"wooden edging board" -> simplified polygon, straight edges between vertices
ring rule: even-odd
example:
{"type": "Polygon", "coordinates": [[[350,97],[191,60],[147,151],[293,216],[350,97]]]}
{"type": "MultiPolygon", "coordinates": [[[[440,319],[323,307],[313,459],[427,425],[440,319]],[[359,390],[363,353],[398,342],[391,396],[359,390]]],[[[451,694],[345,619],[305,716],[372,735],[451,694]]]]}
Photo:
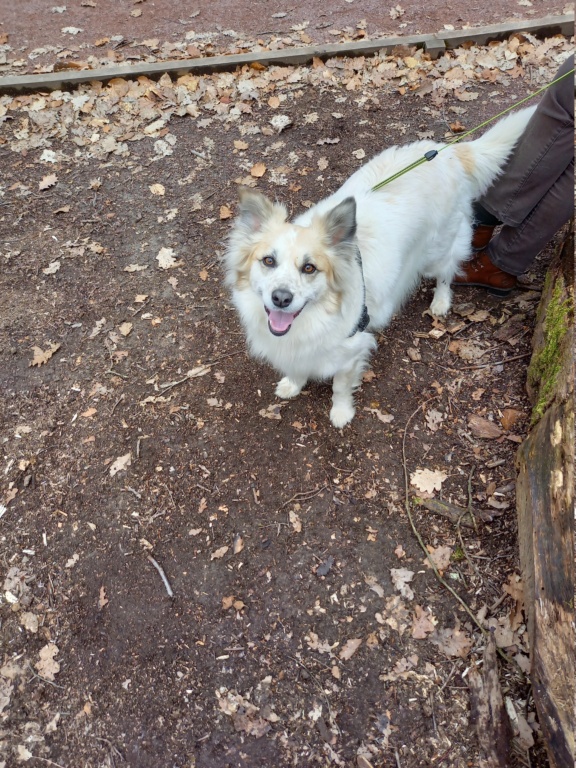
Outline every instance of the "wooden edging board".
{"type": "Polygon", "coordinates": [[[359,56],[373,55],[380,51],[390,51],[399,45],[421,47],[434,58],[448,48],[454,48],[467,42],[483,45],[495,40],[501,40],[516,32],[525,32],[540,36],[559,34],[570,36],[574,31],[574,13],[565,15],[549,16],[532,20],[518,20],[489,26],[451,31],[446,30],[433,34],[381,38],[370,41],[320,45],[274,51],[146,63],[81,70],[71,70],[52,73],[0,77],[0,93],[19,91],[47,91],[73,87],[83,83],[95,81],[107,81],[117,77],[134,78],[145,76],[154,78],[166,73],[177,76],[188,73],[205,74],[220,71],[233,70],[240,66],[258,64],[263,66],[280,65],[304,65],[316,58],[324,60],[337,56],[359,56]]]}

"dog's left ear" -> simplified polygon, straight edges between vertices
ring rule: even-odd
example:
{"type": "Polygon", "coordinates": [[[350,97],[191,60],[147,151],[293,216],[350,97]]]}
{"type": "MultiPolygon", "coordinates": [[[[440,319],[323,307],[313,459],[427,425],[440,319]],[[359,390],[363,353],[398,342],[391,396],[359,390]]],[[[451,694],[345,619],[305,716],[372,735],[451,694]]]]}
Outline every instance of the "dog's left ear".
{"type": "Polygon", "coordinates": [[[337,246],[343,243],[351,242],[354,238],[356,231],[356,202],[354,197],[348,197],[329,212],[325,217],[325,223],[326,231],[329,241],[332,246],[337,246]]]}
{"type": "Polygon", "coordinates": [[[240,187],[239,192],[240,201],[238,221],[251,234],[260,231],[264,223],[274,215],[275,211],[275,207],[273,203],[261,193],[240,187]]]}

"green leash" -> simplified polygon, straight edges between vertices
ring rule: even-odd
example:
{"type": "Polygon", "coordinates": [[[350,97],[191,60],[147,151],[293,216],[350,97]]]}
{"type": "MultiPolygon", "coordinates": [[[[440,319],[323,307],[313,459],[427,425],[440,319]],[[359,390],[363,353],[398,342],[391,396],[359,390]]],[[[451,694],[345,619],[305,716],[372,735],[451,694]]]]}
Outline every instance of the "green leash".
{"type": "Polygon", "coordinates": [[[510,111],[525,103],[543,92],[556,83],[568,76],[574,74],[575,68],[549,83],[533,93],[512,105],[496,115],[483,122],[474,128],[462,134],[442,147],[438,150],[431,150],[427,152],[419,159],[373,187],[371,191],[376,191],[424,163],[433,160],[439,153],[480,129],[503,116],[510,111]]]}

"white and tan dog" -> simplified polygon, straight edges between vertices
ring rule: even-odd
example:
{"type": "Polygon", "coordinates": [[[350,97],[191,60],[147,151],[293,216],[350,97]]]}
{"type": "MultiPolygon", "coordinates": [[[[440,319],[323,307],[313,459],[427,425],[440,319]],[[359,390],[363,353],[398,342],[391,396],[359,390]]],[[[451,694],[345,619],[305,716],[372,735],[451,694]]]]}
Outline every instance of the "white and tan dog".
{"type": "Polygon", "coordinates": [[[275,391],[279,398],[295,397],[309,380],[333,380],[332,424],[339,428],[350,422],[355,412],[353,397],[376,341],[371,332],[384,328],[424,277],[437,280],[430,311],[436,316],[444,316],[451,307],[451,281],[471,252],[472,226],[472,204],[494,181],[534,111],[531,107],[504,118],[478,140],[447,147],[436,158],[417,167],[375,193],[371,188],[433,150],[439,150],[445,145],[424,141],[385,150],[351,176],[339,190],[298,217],[293,223],[288,222],[286,208],[249,189],[240,191],[240,210],[231,232],[225,257],[226,280],[246,331],[250,352],[284,374],[275,391]]]}

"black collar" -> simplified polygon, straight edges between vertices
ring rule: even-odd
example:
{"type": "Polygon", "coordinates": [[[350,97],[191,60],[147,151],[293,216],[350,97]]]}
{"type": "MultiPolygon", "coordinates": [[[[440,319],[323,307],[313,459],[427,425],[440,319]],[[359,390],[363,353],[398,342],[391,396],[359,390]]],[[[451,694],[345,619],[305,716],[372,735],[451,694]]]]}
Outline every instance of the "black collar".
{"type": "Polygon", "coordinates": [[[356,246],[356,259],[362,276],[363,298],[363,305],[359,319],[351,333],[349,335],[349,338],[359,332],[363,332],[367,327],[369,325],[370,319],[366,303],[366,290],[363,272],[361,254],[359,248],[356,246]]]}

